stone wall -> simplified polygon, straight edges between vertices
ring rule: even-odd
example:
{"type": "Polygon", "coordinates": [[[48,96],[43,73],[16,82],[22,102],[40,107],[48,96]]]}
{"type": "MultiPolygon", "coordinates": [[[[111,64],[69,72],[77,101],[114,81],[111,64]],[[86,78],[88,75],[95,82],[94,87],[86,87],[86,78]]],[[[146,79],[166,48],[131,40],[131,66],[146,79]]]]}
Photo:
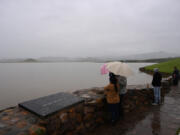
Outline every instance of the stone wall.
{"type": "MultiPolygon", "coordinates": [[[[0,134],[3,135],[12,135],[10,134],[17,135],[71,135],[82,134],[82,135],[104,123],[107,122],[108,118],[107,107],[104,95],[103,94],[103,88],[91,88],[93,89],[81,90],[77,91],[73,93],[77,96],[83,97],[86,101],[78,104],[67,109],[62,110],[52,115],[45,118],[40,118],[33,114],[23,109],[18,107],[7,109],[1,112],[0,113],[0,134]]],[[[133,110],[141,109],[146,106],[150,106],[153,100],[153,92],[151,87],[149,88],[146,87],[142,88],[135,87],[131,87],[125,96],[123,105],[125,112],[125,116],[127,112],[133,114],[133,110]]],[[[162,93],[162,97],[170,90],[168,81],[163,81],[162,93]]]]}

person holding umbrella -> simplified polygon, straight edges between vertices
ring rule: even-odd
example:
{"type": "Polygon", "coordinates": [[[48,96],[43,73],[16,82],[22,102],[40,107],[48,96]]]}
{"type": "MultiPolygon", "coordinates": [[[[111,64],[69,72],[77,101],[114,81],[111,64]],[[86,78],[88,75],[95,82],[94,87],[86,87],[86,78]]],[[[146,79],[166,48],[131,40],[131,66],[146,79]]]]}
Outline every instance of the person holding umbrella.
{"type": "Polygon", "coordinates": [[[126,87],[127,85],[127,78],[123,76],[119,75],[115,75],[114,73],[110,72],[109,75],[109,77],[115,77],[117,80],[117,84],[119,85],[118,89],[119,87],[118,91],[120,98],[119,108],[120,118],[122,118],[123,120],[124,116],[123,103],[124,97],[127,91],[126,87]]]}
{"type": "Polygon", "coordinates": [[[110,63],[105,63],[101,68],[101,74],[104,75],[102,74],[107,74],[109,71],[109,78],[116,78],[116,79],[118,86],[118,93],[120,98],[119,109],[120,115],[123,119],[123,100],[124,96],[127,91],[126,88],[127,84],[127,80],[126,77],[133,75],[133,72],[126,63],[120,62],[108,62],[110,63]]]}
{"type": "Polygon", "coordinates": [[[110,76],[109,79],[110,83],[105,87],[104,86],[104,91],[106,92],[104,92],[106,96],[106,100],[108,104],[108,110],[111,115],[111,123],[114,125],[117,121],[119,118],[119,106],[120,98],[118,93],[118,89],[119,85],[117,84],[117,80],[115,76],[110,76]]]}

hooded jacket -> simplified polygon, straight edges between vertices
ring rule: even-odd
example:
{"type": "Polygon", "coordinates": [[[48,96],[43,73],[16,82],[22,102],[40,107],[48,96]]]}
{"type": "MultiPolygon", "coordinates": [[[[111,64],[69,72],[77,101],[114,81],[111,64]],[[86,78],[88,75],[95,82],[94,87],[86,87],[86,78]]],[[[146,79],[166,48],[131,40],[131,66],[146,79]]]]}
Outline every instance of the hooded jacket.
{"type": "Polygon", "coordinates": [[[153,76],[152,85],[155,87],[160,87],[161,85],[162,76],[159,72],[155,72],[153,76]]]}

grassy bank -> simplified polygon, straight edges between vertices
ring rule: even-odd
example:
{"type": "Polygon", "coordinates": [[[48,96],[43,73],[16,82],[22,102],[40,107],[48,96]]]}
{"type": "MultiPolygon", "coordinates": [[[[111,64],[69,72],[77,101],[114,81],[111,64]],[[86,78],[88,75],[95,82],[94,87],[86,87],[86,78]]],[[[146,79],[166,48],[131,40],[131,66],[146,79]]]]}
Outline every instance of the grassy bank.
{"type": "Polygon", "coordinates": [[[173,71],[175,65],[180,71],[180,58],[175,58],[177,59],[170,60],[166,62],[158,63],[160,64],[155,64],[150,66],[146,66],[145,69],[145,70],[149,71],[153,71],[154,68],[159,68],[160,72],[165,73],[171,74],[173,71]]]}

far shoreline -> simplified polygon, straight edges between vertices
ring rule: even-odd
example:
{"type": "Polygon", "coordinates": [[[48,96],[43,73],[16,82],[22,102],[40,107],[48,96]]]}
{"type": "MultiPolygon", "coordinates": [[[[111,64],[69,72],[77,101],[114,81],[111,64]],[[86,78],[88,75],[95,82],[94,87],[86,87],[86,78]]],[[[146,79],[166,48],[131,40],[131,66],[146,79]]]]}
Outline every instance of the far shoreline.
{"type": "Polygon", "coordinates": [[[75,59],[68,58],[60,59],[62,58],[56,59],[47,60],[45,59],[42,60],[37,58],[37,59],[32,58],[18,59],[0,59],[0,63],[60,63],[65,62],[63,63],[76,62],[84,62],[101,63],[105,63],[115,61],[119,61],[127,63],[158,63],[168,61],[179,57],[171,57],[169,58],[163,58],[151,59],[139,60],[127,59],[129,60],[123,59],[125,60],[113,59],[109,60],[107,59],[101,60],[103,59],[93,58],[73,58],[75,59]]]}

